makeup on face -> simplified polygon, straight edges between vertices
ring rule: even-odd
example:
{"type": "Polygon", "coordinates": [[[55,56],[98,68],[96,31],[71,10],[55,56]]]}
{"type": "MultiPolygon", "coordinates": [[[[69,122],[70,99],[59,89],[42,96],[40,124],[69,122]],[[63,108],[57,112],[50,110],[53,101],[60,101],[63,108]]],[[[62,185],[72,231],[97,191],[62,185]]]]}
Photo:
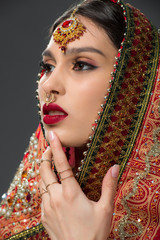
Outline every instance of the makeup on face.
{"type": "Polygon", "coordinates": [[[51,103],[47,106],[45,103],[43,106],[43,122],[48,125],[52,125],[57,123],[65,119],[68,115],[60,106],[54,103],[51,103]]]}
{"type": "Polygon", "coordinates": [[[78,147],[84,146],[92,132],[92,126],[97,118],[102,105],[104,102],[104,98],[110,85],[111,73],[113,70],[115,62],[115,57],[118,51],[111,42],[108,36],[105,35],[103,31],[87,19],[82,18],[81,21],[86,26],[87,30],[81,38],[68,44],[65,53],[60,50],[58,44],[54,42],[52,37],[46,49],[43,53],[43,61],[41,64],[41,70],[44,71],[40,81],[38,90],[41,107],[41,118],[46,133],[52,130],[57,134],[63,146],[78,147]],[[54,93],[56,101],[54,103],[50,103],[46,106],[44,96],[47,94],[54,93]]]}

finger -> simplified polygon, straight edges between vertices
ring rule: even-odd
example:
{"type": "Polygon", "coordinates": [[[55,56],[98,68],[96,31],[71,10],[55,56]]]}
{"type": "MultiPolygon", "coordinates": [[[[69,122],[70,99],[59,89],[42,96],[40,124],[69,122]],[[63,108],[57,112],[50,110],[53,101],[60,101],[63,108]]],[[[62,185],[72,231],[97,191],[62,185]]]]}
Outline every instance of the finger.
{"type": "MultiPolygon", "coordinates": [[[[42,164],[41,162],[40,170],[40,174],[43,182],[45,186],[45,190],[47,187],[47,190],[49,193],[50,194],[52,190],[50,189],[53,189],[53,185],[58,185],[58,181],[56,176],[54,172],[52,171],[50,163],[51,162],[45,161],[44,160],[42,164]],[[52,184],[55,183],[57,184],[52,184]]],[[[46,151],[43,154],[42,159],[46,159],[51,160],[52,158],[52,153],[50,147],[48,147],[46,151]]]]}
{"type": "Polygon", "coordinates": [[[41,202],[41,218],[45,217],[44,216],[44,211],[43,202],[41,202]]]}
{"type": "MultiPolygon", "coordinates": [[[[52,225],[53,223],[51,225],[52,227],[50,229],[50,225],[51,221],[48,219],[50,219],[50,215],[52,215],[53,219],[56,219],[55,212],[54,214],[53,208],[51,211],[50,200],[49,194],[47,191],[47,193],[42,195],[41,210],[41,220],[43,225],[46,229],[49,235],[54,237],[52,238],[55,239],[56,239],[54,234],[53,231],[53,225],[52,225]]],[[[42,188],[43,189],[45,189],[45,185],[42,180],[41,180],[39,184],[40,189],[40,193],[41,191],[43,192],[42,188]]],[[[56,224],[55,222],[54,225],[56,224]]]]}
{"type": "Polygon", "coordinates": [[[54,131],[50,131],[48,134],[48,137],[50,145],[52,152],[54,152],[54,162],[57,170],[61,178],[61,183],[64,185],[68,183],[69,182],[73,184],[75,184],[77,183],[75,179],[71,168],[64,152],[61,144],[58,138],[55,133],[52,132],[54,131]]]}
{"type": "Polygon", "coordinates": [[[113,209],[114,198],[115,196],[117,187],[117,183],[119,171],[119,165],[114,165],[113,167],[109,169],[103,180],[102,187],[102,192],[101,197],[99,201],[99,205],[104,209],[105,208],[107,210],[109,206],[112,211],[113,209]]]}
{"type": "Polygon", "coordinates": [[[47,200],[49,200],[49,195],[47,189],[46,191],[45,183],[44,185],[42,178],[39,183],[40,195],[42,199],[42,201],[47,200]]]}

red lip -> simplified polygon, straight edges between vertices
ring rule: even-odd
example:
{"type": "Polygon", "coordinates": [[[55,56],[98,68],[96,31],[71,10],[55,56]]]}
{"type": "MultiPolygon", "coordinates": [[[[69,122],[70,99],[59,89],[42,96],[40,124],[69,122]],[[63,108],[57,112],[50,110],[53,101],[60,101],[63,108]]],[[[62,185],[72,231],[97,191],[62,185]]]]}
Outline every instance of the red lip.
{"type": "Polygon", "coordinates": [[[58,123],[59,122],[66,118],[68,115],[60,106],[54,103],[49,104],[48,107],[45,103],[43,106],[43,121],[44,123],[49,125],[58,123]],[[51,111],[58,111],[64,113],[64,115],[49,115],[50,110],[51,111]]]}

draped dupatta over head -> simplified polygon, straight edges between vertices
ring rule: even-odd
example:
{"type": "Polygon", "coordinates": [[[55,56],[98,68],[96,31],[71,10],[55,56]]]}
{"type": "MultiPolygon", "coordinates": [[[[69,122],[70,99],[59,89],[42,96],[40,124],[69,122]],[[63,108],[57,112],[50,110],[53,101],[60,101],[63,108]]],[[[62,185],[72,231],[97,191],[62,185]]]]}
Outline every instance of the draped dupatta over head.
{"type": "MultiPolygon", "coordinates": [[[[126,28],[123,41],[117,55],[116,62],[112,76],[110,88],[105,98],[105,101],[96,123],[93,128],[94,132],[87,145],[88,149],[76,176],[81,187],[89,199],[96,201],[100,198],[102,181],[104,176],[109,168],[116,163],[120,165],[119,183],[115,200],[115,207],[110,235],[109,239],[129,239],[133,240],[144,239],[160,239],[160,214],[159,210],[160,190],[160,151],[159,142],[160,130],[159,126],[160,120],[159,112],[160,92],[159,67],[159,37],[158,32],[148,20],[140,11],[129,5],[116,0],[112,0],[115,4],[119,4],[123,9],[124,16],[126,24],[126,28]]],[[[4,196],[0,208],[0,239],[44,239],[49,239],[45,230],[40,222],[41,212],[40,208],[41,200],[38,189],[39,173],[39,160],[47,147],[47,143],[44,137],[41,125],[40,124],[36,132],[31,138],[29,147],[8,191],[4,196]]]]}

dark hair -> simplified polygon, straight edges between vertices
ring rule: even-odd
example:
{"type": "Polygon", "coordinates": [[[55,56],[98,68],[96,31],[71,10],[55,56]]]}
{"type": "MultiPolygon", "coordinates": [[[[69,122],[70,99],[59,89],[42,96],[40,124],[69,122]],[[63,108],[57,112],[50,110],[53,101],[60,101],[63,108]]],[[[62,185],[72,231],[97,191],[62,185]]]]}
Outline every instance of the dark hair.
{"type": "MultiPolygon", "coordinates": [[[[114,3],[109,0],[88,0],[79,5],[77,11],[76,10],[76,15],[80,15],[86,17],[90,19],[97,25],[104,29],[107,34],[115,46],[119,49],[121,43],[123,39],[125,28],[125,22],[122,9],[119,5],[114,3]]],[[[50,29],[50,33],[53,33],[57,26],[65,20],[70,17],[70,16],[73,11],[77,6],[74,6],[65,12],[61,17],[57,19],[50,29]]]]}

